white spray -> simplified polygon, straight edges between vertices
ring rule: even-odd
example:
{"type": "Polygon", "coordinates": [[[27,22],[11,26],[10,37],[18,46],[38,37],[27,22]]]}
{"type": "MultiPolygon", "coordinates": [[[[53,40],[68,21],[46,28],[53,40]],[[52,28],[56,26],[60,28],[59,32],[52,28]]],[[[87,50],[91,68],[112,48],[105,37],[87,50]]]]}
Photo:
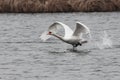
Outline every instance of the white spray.
{"type": "Polygon", "coordinates": [[[101,32],[100,39],[97,43],[96,41],[96,45],[99,49],[112,48],[112,43],[111,39],[105,30],[102,34],[101,32]]]}
{"type": "Polygon", "coordinates": [[[46,31],[42,33],[40,37],[41,40],[44,41],[45,41],[51,37],[50,35],[47,35],[48,31],[46,31]]]}

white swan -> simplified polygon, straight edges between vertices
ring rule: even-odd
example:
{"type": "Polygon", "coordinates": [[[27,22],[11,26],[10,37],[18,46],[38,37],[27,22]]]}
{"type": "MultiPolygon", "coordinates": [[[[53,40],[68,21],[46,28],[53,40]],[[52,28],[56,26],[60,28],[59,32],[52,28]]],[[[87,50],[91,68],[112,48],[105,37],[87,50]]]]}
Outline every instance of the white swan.
{"type": "MultiPolygon", "coordinates": [[[[48,28],[47,35],[51,35],[58,38],[64,42],[65,42],[72,45],[73,47],[73,51],[79,44],[80,46],[84,43],[87,43],[89,41],[84,40],[82,36],[84,34],[90,34],[90,29],[86,26],[83,24],[79,22],[76,22],[76,28],[74,32],[70,29],[72,28],[70,28],[66,25],[61,22],[58,22],[58,21],[54,23],[48,28]],[[64,28],[65,32],[65,33],[64,37],[61,36],[57,34],[56,33],[60,27],[64,28]]],[[[41,34],[41,39],[43,39],[42,35],[41,34]]],[[[49,37],[45,39],[51,38],[49,37]]]]}

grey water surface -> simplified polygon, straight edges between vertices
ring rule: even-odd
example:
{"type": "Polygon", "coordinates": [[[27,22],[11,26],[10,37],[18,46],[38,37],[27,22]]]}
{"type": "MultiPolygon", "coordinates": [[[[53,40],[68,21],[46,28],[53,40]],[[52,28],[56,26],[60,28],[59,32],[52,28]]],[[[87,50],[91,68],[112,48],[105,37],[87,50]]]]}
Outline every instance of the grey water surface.
{"type": "Polygon", "coordinates": [[[118,12],[117,12],[95,13],[97,12],[93,13],[60,13],[28,14],[12,14],[14,13],[8,14],[0,14],[0,80],[120,80],[120,13],[118,12]],[[64,43],[59,40],[55,38],[51,38],[46,42],[42,42],[39,37],[40,37],[41,33],[45,31],[49,26],[50,25],[56,21],[60,21],[68,25],[74,30],[75,28],[75,22],[78,21],[82,22],[90,28],[92,37],[93,40],[87,44],[78,47],[76,52],[71,51],[72,47],[72,46],[68,44],[64,43]],[[95,42],[99,41],[100,34],[104,31],[106,31],[109,36],[110,36],[113,43],[112,48],[108,48],[100,49],[96,46],[95,47],[95,42]]]}

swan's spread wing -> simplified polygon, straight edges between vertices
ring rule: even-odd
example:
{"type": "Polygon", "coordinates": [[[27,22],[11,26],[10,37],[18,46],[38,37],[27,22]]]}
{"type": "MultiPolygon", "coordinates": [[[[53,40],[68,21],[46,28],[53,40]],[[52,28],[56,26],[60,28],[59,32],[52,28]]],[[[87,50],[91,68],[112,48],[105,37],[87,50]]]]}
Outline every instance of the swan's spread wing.
{"type": "Polygon", "coordinates": [[[82,37],[82,33],[89,34],[87,33],[91,33],[90,32],[89,28],[85,25],[79,22],[76,22],[76,28],[73,34],[73,36],[78,36],[82,37]]]}
{"type": "Polygon", "coordinates": [[[48,31],[50,31],[54,33],[56,33],[59,29],[63,27],[65,31],[65,33],[64,38],[68,38],[72,36],[73,32],[67,25],[62,23],[63,22],[56,22],[54,23],[49,27],[48,31]]]}

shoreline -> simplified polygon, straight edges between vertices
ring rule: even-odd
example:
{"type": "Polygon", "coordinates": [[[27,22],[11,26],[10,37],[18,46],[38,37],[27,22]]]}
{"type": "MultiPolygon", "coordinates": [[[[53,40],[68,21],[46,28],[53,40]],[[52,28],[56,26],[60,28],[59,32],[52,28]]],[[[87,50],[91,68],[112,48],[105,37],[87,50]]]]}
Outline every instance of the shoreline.
{"type": "Polygon", "coordinates": [[[119,13],[120,9],[120,0],[1,0],[0,3],[0,13],[58,13],[62,12],[66,13],[71,12],[113,12],[118,11],[119,13]]]}

